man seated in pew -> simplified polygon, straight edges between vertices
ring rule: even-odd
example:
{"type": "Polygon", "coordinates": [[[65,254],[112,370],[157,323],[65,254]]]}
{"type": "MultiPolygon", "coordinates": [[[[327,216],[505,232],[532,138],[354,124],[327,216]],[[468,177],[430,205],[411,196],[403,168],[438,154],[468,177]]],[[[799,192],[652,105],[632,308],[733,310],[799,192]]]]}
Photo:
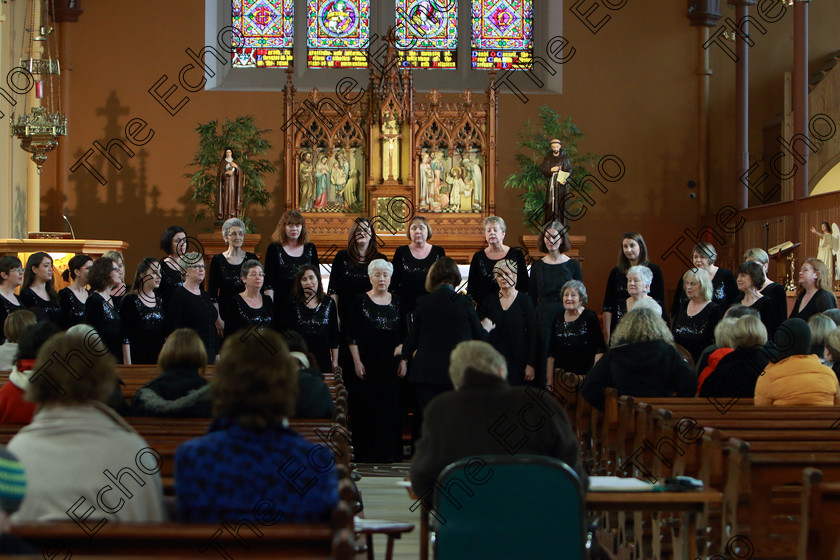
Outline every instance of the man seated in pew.
{"type": "Polygon", "coordinates": [[[181,521],[198,522],[252,520],[256,506],[269,501],[279,505],[279,510],[271,513],[272,517],[285,523],[306,523],[327,521],[338,500],[338,479],[332,450],[325,445],[310,443],[288,427],[288,418],[293,416],[298,389],[297,365],[281,335],[269,329],[241,331],[225,340],[211,385],[214,399],[214,418],[207,435],[186,442],[177,448],[175,459],[175,483],[178,517],[181,521]]]}
{"type": "Polygon", "coordinates": [[[317,361],[314,355],[310,353],[303,337],[297,331],[287,330],[282,333],[287,343],[291,354],[295,359],[298,365],[298,380],[299,392],[296,402],[296,409],[295,418],[333,418],[335,407],[329,388],[324,381],[323,374],[317,370],[317,361]]]}
{"type": "Polygon", "coordinates": [[[769,355],[765,348],[767,340],[767,329],[757,315],[750,314],[737,318],[726,318],[719,323],[715,330],[715,341],[720,347],[709,356],[708,364],[700,373],[698,380],[698,397],[719,398],[723,397],[752,398],[755,392],[755,383],[769,361],[769,355]]]}
{"type": "Polygon", "coordinates": [[[560,459],[578,473],[584,488],[588,488],[588,478],[582,466],[579,445],[565,411],[548,392],[538,392],[532,388],[510,386],[507,381],[507,360],[488,343],[481,341],[465,341],[458,344],[450,355],[449,376],[456,390],[444,393],[433,399],[425,409],[421,434],[411,465],[410,477],[414,493],[423,499],[427,507],[431,507],[435,482],[441,471],[448,465],[460,459],[473,456],[521,454],[544,455],[560,459]]]}
{"type": "Polygon", "coordinates": [[[212,396],[209,383],[202,375],[207,367],[207,354],[203,342],[194,330],[180,327],[171,333],[164,344],[158,358],[158,367],[164,372],[139,389],[132,398],[131,409],[131,416],[173,417],[186,418],[210,418],[212,414],[212,396]]]}
{"type": "Polygon", "coordinates": [[[28,490],[19,510],[12,516],[12,523],[51,521],[74,521],[91,536],[109,521],[128,522],[159,522],[165,520],[159,456],[128,423],[102,402],[112,392],[116,379],[116,359],[108,352],[101,351],[104,346],[91,345],[89,338],[77,331],[55,334],[41,347],[26,389],[26,398],[36,404],[37,409],[31,423],[20,430],[11,440],[7,448],[18,457],[26,472],[28,490]]]}
{"type": "MultiPolygon", "coordinates": [[[[51,322],[43,321],[31,325],[22,332],[18,346],[18,355],[9,376],[9,380],[0,388],[0,424],[28,424],[32,419],[35,409],[35,404],[24,399],[26,388],[30,383],[29,379],[34,369],[35,359],[40,348],[49,338],[59,332],[59,328],[51,322]]],[[[7,320],[7,325],[14,315],[22,311],[15,311],[7,320]]]]}
{"type": "Polygon", "coordinates": [[[778,359],[775,363],[768,364],[756,383],[754,401],[755,406],[775,405],[780,406],[803,405],[831,406],[840,404],[840,385],[834,371],[821,363],[819,357],[811,353],[811,333],[808,325],[803,319],[795,318],[784,321],[774,334],[774,341],[780,352],[778,359]]]}
{"type": "Polygon", "coordinates": [[[584,378],[579,394],[594,407],[603,410],[605,402],[605,388],[614,386],[620,395],[628,395],[636,397],[693,397],[697,387],[697,376],[694,370],[675,348],[673,335],[663,319],[658,304],[654,309],[643,300],[623,318],[612,337],[612,344],[609,350],[592,368],[584,378]]]}
{"type": "Polygon", "coordinates": [[[832,369],[840,381],[840,328],[838,328],[829,333],[825,344],[824,357],[827,366],[830,362],[832,369]]]}

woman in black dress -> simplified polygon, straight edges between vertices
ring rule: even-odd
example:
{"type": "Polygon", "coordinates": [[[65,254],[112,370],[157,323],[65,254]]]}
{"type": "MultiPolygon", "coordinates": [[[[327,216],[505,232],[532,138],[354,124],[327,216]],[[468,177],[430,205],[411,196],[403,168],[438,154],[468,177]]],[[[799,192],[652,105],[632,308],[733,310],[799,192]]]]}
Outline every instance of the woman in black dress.
{"type": "Polygon", "coordinates": [[[304,216],[296,210],[287,210],[281,217],[272,236],[272,242],[268,245],[265,255],[265,272],[266,276],[264,290],[266,294],[273,298],[275,309],[279,310],[286,304],[286,300],[290,297],[295,283],[295,277],[300,267],[307,264],[319,266],[317,250],[314,244],[308,242],[308,232],[304,216]]]}
{"type": "Polygon", "coordinates": [[[358,296],[352,305],[350,329],[347,336],[349,349],[353,360],[355,375],[359,378],[360,407],[350,413],[356,460],[363,462],[399,462],[402,458],[401,440],[402,436],[400,393],[400,377],[406,373],[399,370],[399,355],[402,348],[401,339],[399,297],[389,293],[393,265],[384,260],[373,260],[368,267],[372,289],[358,296]]]}
{"type": "Polygon", "coordinates": [[[228,329],[225,323],[229,320],[228,311],[234,311],[237,303],[235,299],[245,288],[242,278],[242,267],[244,262],[248,260],[258,260],[257,256],[253,253],[242,250],[245,237],[245,224],[237,218],[232,218],[225,221],[222,227],[222,236],[227,245],[227,250],[212,257],[209,268],[208,292],[210,296],[216,303],[216,308],[220,315],[222,327],[226,335],[239,329],[228,329]]]}
{"type": "Polygon", "coordinates": [[[304,339],[309,350],[316,358],[318,364],[314,364],[320,372],[334,372],[338,366],[339,344],[339,331],[337,313],[334,300],[324,294],[318,266],[312,265],[303,265],[297,272],[291,298],[287,299],[284,308],[275,321],[279,331],[293,330],[298,332],[304,339]]]}
{"type": "Polygon", "coordinates": [[[545,380],[540,376],[536,379],[537,359],[536,354],[537,332],[536,316],[532,302],[527,295],[517,291],[515,287],[518,275],[517,265],[513,261],[501,260],[494,265],[493,272],[500,289],[500,294],[487,294],[478,309],[482,325],[489,334],[486,340],[505,357],[507,364],[507,378],[510,385],[518,385],[545,386],[545,380]]]}
{"type": "Polygon", "coordinates": [[[552,331],[547,360],[548,383],[550,388],[554,386],[554,369],[585,375],[606,350],[603,333],[596,313],[585,308],[588,301],[587,291],[583,283],[577,280],[570,280],[562,287],[564,313],[557,315],[552,331]]]}
{"type": "Polygon", "coordinates": [[[781,285],[775,282],[771,281],[768,275],[769,261],[769,256],[762,248],[752,248],[746,250],[743,257],[743,261],[748,261],[755,262],[761,265],[765,278],[764,284],[759,288],[762,295],[767,296],[773,304],[774,316],[778,319],[779,323],[784,320],[788,313],[787,308],[787,296],[785,288],[781,285]]]}
{"type": "Polygon", "coordinates": [[[93,261],[88,255],[78,254],[71,258],[68,264],[68,268],[62,275],[66,283],[72,281],[69,285],[58,292],[59,303],[61,310],[61,320],[60,327],[66,329],[84,322],[85,304],[88,297],[88,292],[87,288],[89,271],[93,265],[93,261]]]}
{"type": "Polygon", "coordinates": [[[826,266],[821,260],[814,258],[807,258],[800,267],[799,278],[800,290],[789,318],[798,318],[808,321],[812,315],[837,307],[836,298],[832,290],[831,277],[826,266]]]}
{"type": "Polygon", "coordinates": [[[248,328],[252,325],[268,328],[273,326],[273,303],[270,297],[262,292],[265,276],[262,264],[257,259],[250,259],[241,264],[241,281],[244,287],[242,292],[234,296],[228,303],[227,315],[228,319],[225,325],[226,336],[230,336],[240,330],[248,328]]]}
{"type": "Polygon", "coordinates": [[[412,243],[396,249],[393,260],[393,276],[391,280],[391,291],[399,296],[403,330],[407,330],[409,322],[408,316],[415,310],[417,298],[426,294],[425,285],[426,277],[432,264],[445,255],[443,247],[433,245],[427,242],[432,238],[432,230],[429,222],[424,216],[415,216],[407,223],[407,236],[412,243]]]}
{"type": "Polygon", "coordinates": [[[171,295],[177,288],[183,284],[184,275],[187,271],[179,269],[178,260],[187,250],[188,243],[186,234],[184,229],[179,226],[173,225],[166,229],[161,236],[160,248],[168,255],[161,260],[161,284],[158,292],[163,298],[165,302],[169,301],[171,295]]]}
{"type": "Polygon", "coordinates": [[[707,271],[699,267],[695,271],[689,270],[684,274],[682,280],[688,300],[681,305],[674,320],[672,330],[675,343],[686,349],[691,355],[696,365],[703,350],[708,346],[714,343],[714,329],[723,316],[719,307],[711,301],[712,293],[712,284],[707,271]]]}
{"type": "Polygon", "coordinates": [[[57,326],[61,326],[61,309],[54,286],[53,258],[45,252],[35,252],[28,258],[24,273],[24,278],[20,293],[20,300],[26,308],[34,312],[42,320],[48,320],[57,326]]]}
{"type": "MultiPolygon", "coordinates": [[[[695,268],[705,270],[711,279],[712,287],[711,301],[717,305],[720,310],[725,311],[731,304],[736,302],[739,294],[735,278],[731,271],[714,265],[717,258],[717,253],[713,245],[707,242],[701,242],[694,246],[692,254],[692,260],[695,268]]],[[[674,302],[670,316],[675,317],[677,312],[685,302],[689,299],[683,287],[683,277],[679,281],[675,295],[674,302]]]]}
{"type": "Polygon", "coordinates": [[[120,315],[124,341],[128,346],[130,360],[126,364],[156,364],[166,337],[166,328],[163,299],[154,292],[161,284],[160,263],[152,257],[147,257],[138,265],[131,292],[123,297],[120,307],[120,315]]]}
{"type": "Polygon", "coordinates": [[[16,257],[12,255],[6,255],[0,258],[0,344],[5,343],[6,339],[2,328],[6,318],[10,314],[14,311],[24,308],[22,304],[15,293],[15,290],[22,284],[24,273],[21,261],[16,257]]]}
{"type": "Polygon", "coordinates": [[[106,257],[100,257],[94,261],[89,274],[89,282],[91,291],[85,303],[85,315],[84,322],[94,328],[110,352],[119,363],[129,362],[130,358],[127,347],[123,346],[120,315],[111,294],[111,288],[121,281],[121,275],[118,265],[113,259],[106,257]]]}
{"type": "MultiPolygon", "coordinates": [[[[177,266],[186,271],[182,285],[176,288],[166,303],[167,332],[171,332],[178,328],[190,328],[196,331],[205,346],[209,364],[215,364],[219,350],[218,332],[216,326],[218,315],[216,308],[208,293],[204,291],[201,287],[205,277],[205,266],[202,254],[194,252],[183,254],[178,260],[177,266]]],[[[162,264],[161,271],[166,266],[162,264]]]]}
{"type": "Polygon", "coordinates": [[[631,267],[640,265],[649,268],[652,274],[652,279],[650,283],[650,296],[660,303],[664,301],[664,279],[660,268],[648,260],[646,244],[642,235],[634,231],[623,233],[622,243],[617,266],[613,268],[608,278],[605,292],[603,310],[603,319],[605,342],[609,346],[610,338],[618,323],[616,315],[619,311],[620,302],[625,301],[630,295],[627,289],[627,273],[631,267]]]}
{"type": "Polygon", "coordinates": [[[119,283],[112,287],[111,292],[112,297],[117,308],[119,309],[123,297],[129,292],[129,287],[125,284],[126,270],[125,261],[122,253],[114,250],[104,252],[102,256],[110,258],[115,261],[120,270],[120,279],[119,283]]]}
{"type": "Polygon", "coordinates": [[[740,294],[739,303],[758,312],[759,316],[767,331],[770,335],[785,318],[776,316],[775,307],[770,298],[762,294],[759,290],[766,280],[762,266],[755,262],[744,262],[736,270],[737,277],[736,281],[740,294]]]}
{"type": "Polygon", "coordinates": [[[493,266],[502,259],[515,261],[519,273],[516,288],[518,292],[527,293],[529,281],[524,253],[518,248],[512,248],[504,244],[506,228],[504,220],[497,216],[489,216],[483,220],[484,234],[488,247],[475,253],[471,259],[468,280],[467,293],[477,305],[481,304],[489,294],[498,295],[499,288],[493,273],[493,266]]]}

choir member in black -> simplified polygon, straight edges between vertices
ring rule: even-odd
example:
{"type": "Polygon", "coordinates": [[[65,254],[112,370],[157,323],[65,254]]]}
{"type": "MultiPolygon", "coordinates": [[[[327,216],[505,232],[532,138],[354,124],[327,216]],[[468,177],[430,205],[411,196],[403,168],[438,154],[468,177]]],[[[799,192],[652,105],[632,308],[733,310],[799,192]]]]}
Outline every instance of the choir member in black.
{"type": "Polygon", "coordinates": [[[483,220],[484,234],[488,247],[475,253],[471,260],[468,279],[467,293],[478,306],[488,294],[498,295],[499,289],[493,274],[493,268],[497,262],[503,259],[515,261],[519,272],[516,288],[519,292],[527,293],[529,280],[527,272],[527,267],[524,254],[519,248],[512,248],[504,244],[506,228],[504,220],[497,216],[489,216],[483,220]]]}
{"type": "Polygon", "coordinates": [[[222,230],[222,236],[227,245],[227,250],[212,257],[209,267],[208,292],[210,296],[215,302],[221,318],[221,325],[226,333],[236,332],[237,328],[230,330],[225,326],[228,319],[227,313],[234,310],[237,302],[233,301],[245,288],[242,278],[242,264],[248,260],[258,260],[256,254],[242,250],[245,237],[245,224],[237,218],[230,218],[223,223],[222,230]]]}
{"type": "Polygon", "coordinates": [[[123,256],[120,252],[113,250],[104,252],[102,256],[110,258],[116,262],[120,270],[121,277],[119,283],[111,288],[111,294],[117,308],[119,309],[122,299],[129,291],[129,287],[125,284],[126,270],[125,261],[123,256]]]}
{"type": "Polygon", "coordinates": [[[309,350],[316,358],[317,362],[314,366],[321,372],[334,372],[338,366],[339,337],[338,317],[334,300],[324,294],[318,265],[302,265],[296,275],[291,297],[287,299],[284,307],[275,319],[275,324],[280,331],[293,330],[299,333],[304,339],[309,350]]]}
{"type": "Polygon", "coordinates": [[[187,236],[184,229],[177,225],[173,225],[166,229],[161,236],[160,248],[168,255],[161,260],[161,285],[158,291],[165,302],[169,301],[171,295],[177,288],[183,284],[185,271],[180,269],[178,263],[178,259],[187,251],[188,245],[187,236]]]}
{"type": "Polygon", "coordinates": [[[799,275],[799,292],[789,318],[798,318],[808,321],[812,315],[838,307],[835,295],[832,290],[831,277],[826,266],[821,260],[814,258],[808,258],[801,264],[799,275]]]}
{"type": "Polygon", "coordinates": [[[270,297],[262,292],[265,274],[261,263],[255,259],[250,259],[241,264],[241,281],[244,287],[242,292],[233,296],[227,305],[229,306],[226,313],[228,318],[225,324],[226,337],[240,330],[249,328],[252,324],[259,327],[271,327],[273,322],[273,303],[270,297]]]}
{"type": "Polygon", "coordinates": [[[414,388],[420,412],[437,395],[452,389],[452,384],[448,374],[449,358],[451,352],[460,341],[477,339],[486,340],[486,334],[480,323],[473,304],[469,298],[454,291],[462,279],[457,263],[449,257],[443,257],[433,264],[427,277],[426,288],[430,293],[418,299],[414,319],[403,346],[400,367],[406,368],[408,358],[413,357],[408,379],[414,388]]]}
{"type": "Polygon", "coordinates": [[[561,289],[569,280],[583,280],[579,262],[565,254],[571,249],[569,239],[562,224],[557,220],[547,225],[538,241],[538,249],[546,254],[543,258],[534,262],[531,267],[528,292],[535,307],[539,332],[537,342],[536,355],[537,375],[541,380],[543,367],[548,354],[548,344],[555,318],[563,309],[561,289]]]}
{"type": "Polygon", "coordinates": [[[552,331],[547,360],[548,383],[550,387],[556,386],[553,373],[556,369],[581,375],[585,375],[606,350],[604,342],[604,336],[597,315],[594,311],[585,308],[588,301],[587,291],[583,283],[577,280],[570,280],[562,288],[563,313],[557,315],[552,331]]]}
{"type": "Polygon", "coordinates": [[[353,359],[355,375],[361,380],[358,384],[360,407],[352,411],[350,415],[356,461],[363,462],[399,462],[402,458],[402,411],[400,395],[400,379],[406,372],[399,369],[399,356],[402,348],[401,339],[399,297],[389,293],[393,266],[382,258],[371,262],[368,267],[372,289],[356,297],[352,305],[350,316],[350,328],[347,335],[349,350],[353,359]]]}
{"type": "Polygon", "coordinates": [[[124,363],[130,361],[130,357],[126,348],[123,348],[123,341],[119,311],[111,294],[112,287],[121,281],[121,275],[118,265],[113,259],[106,257],[100,257],[94,261],[89,273],[89,282],[91,291],[85,303],[85,312],[84,323],[94,328],[118,363],[124,363]]]}
{"type": "Polygon", "coordinates": [[[407,330],[409,314],[414,312],[417,298],[428,293],[425,289],[425,282],[428,271],[434,262],[445,255],[445,248],[427,243],[432,237],[432,230],[429,222],[424,216],[415,216],[407,223],[407,236],[412,243],[396,249],[393,260],[394,273],[391,282],[391,291],[399,296],[403,328],[407,330]]]}
{"type": "Polygon", "coordinates": [[[737,277],[736,282],[741,295],[739,299],[740,304],[756,310],[768,333],[772,334],[777,326],[783,321],[785,317],[777,317],[775,307],[770,298],[762,294],[759,290],[766,280],[762,266],[755,262],[744,262],[736,270],[737,277]]]}
{"type": "Polygon", "coordinates": [[[89,271],[93,265],[93,261],[88,255],[78,254],[70,259],[67,270],[62,273],[63,279],[67,282],[73,281],[69,285],[58,292],[59,303],[61,310],[61,320],[60,327],[66,329],[84,322],[85,304],[88,297],[88,292],[87,288],[89,271]]]}
{"type": "Polygon", "coordinates": [[[541,375],[535,375],[538,365],[536,353],[537,331],[536,315],[533,304],[527,294],[519,292],[515,288],[518,274],[516,262],[503,260],[496,263],[493,272],[500,289],[499,294],[487,294],[478,309],[482,325],[488,333],[487,341],[506,358],[507,366],[507,379],[510,385],[527,385],[545,387],[545,378],[541,375]]]}
{"type": "MultiPolygon", "coordinates": [[[[646,266],[640,265],[636,265],[629,268],[626,274],[627,287],[626,291],[629,296],[625,299],[619,299],[615,307],[616,311],[612,314],[611,323],[614,330],[620,322],[622,317],[632,310],[638,302],[645,299],[649,299],[654,302],[659,309],[664,309],[663,303],[654,299],[650,295],[651,285],[653,281],[653,272],[646,266]]],[[[668,321],[668,317],[663,312],[663,320],[668,321]]]]}
{"type": "Polygon", "coordinates": [[[682,280],[688,300],[680,305],[672,327],[674,342],[687,350],[691,355],[696,365],[704,348],[714,343],[714,329],[722,317],[722,313],[718,305],[711,301],[712,293],[712,283],[706,270],[699,267],[695,271],[689,270],[683,275],[682,280]]]}
{"type": "MultiPolygon", "coordinates": [[[[218,313],[212,299],[207,292],[201,288],[205,277],[205,266],[202,254],[195,252],[190,252],[179,257],[177,266],[181,269],[186,271],[182,285],[174,290],[168,300],[165,299],[166,309],[167,331],[171,332],[178,328],[192,328],[200,337],[207,353],[209,364],[214,364],[218,356],[219,346],[219,335],[216,325],[218,317],[218,313]]],[[[166,267],[162,264],[161,271],[166,267]]]]}
{"type": "Polygon", "coordinates": [[[6,318],[9,314],[19,309],[25,309],[15,293],[15,290],[22,284],[24,273],[21,261],[16,257],[12,255],[6,255],[0,258],[0,343],[5,343],[5,338],[2,328],[6,318]]]}
{"type": "Polygon", "coordinates": [[[266,276],[264,290],[266,294],[273,298],[276,309],[280,309],[291,295],[295,282],[295,277],[300,267],[307,264],[319,266],[317,250],[314,244],[308,242],[308,231],[304,216],[296,210],[287,210],[281,217],[272,236],[272,242],[268,245],[265,255],[265,270],[266,276]]]}
{"type": "Polygon", "coordinates": [[[785,288],[781,285],[775,282],[771,281],[768,275],[769,261],[769,256],[762,248],[752,248],[746,250],[743,257],[743,261],[748,261],[755,262],[761,265],[765,276],[764,284],[759,288],[762,294],[770,299],[773,304],[774,315],[781,323],[788,314],[787,307],[787,296],[785,288]]]}
{"type": "Polygon", "coordinates": [[[161,284],[160,263],[152,257],[147,257],[139,263],[136,273],[131,292],[123,297],[120,307],[120,314],[124,344],[128,345],[129,360],[126,364],[156,364],[166,337],[166,328],[163,299],[154,292],[161,284]]]}
{"type": "MultiPolygon", "coordinates": [[[[706,271],[711,279],[712,285],[712,292],[711,301],[717,305],[721,310],[726,310],[731,304],[735,303],[739,295],[735,278],[731,271],[713,265],[717,258],[717,253],[713,245],[707,242],[700,242],[693,248],[692,259],[695,269],[702,269],[706,271]]],[[[683,286],[683,277],[678,284],[671,312],[673,318],[681,306],[688,298],[683,286]]]]}
{"type": "Polygon", "coordinates": [[[48,320],[57,326],[61,326],[61,309],[54,286],[53,258],[45,252],[35,252],[28,258],[24,273],[24,278],[19,298],[26,308],[36,313],[40,320],[48,320]]]}
{"type": "Polygon", "coordinates": [[[633,231],[622,234],[622,243],[617,266],[612,269],[608,278],[605,292],[602,318],[604,327],[605,342],[609,345],[611,335],[618,323],[615,316],[619,310],[619,302],[624,301],[630,296],[627,290],[627,272],[631,267],[639,265],[647,267],[652,273],[653,277],[650,283],[650,294],[653,299],[659,302],[663,302],[665,296],[663,275],[660,268],[648,260],[648,253],[644,239],[640,233],[633,231]]]}

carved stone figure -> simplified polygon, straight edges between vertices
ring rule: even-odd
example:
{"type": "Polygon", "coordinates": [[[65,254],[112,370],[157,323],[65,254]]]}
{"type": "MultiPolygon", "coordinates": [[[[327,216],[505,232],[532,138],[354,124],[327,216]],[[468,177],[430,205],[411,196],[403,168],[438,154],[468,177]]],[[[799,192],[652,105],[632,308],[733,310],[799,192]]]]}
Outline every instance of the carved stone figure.
{"type": "Polygon", "coordinates": [[[230,218],[240,217],[242,201],[244,177],[241,169],[234,157],[232,147],[226,147],[217,172],[217,183],[218,187],[217,198],[217,220],[224,221],[230,218]]]}

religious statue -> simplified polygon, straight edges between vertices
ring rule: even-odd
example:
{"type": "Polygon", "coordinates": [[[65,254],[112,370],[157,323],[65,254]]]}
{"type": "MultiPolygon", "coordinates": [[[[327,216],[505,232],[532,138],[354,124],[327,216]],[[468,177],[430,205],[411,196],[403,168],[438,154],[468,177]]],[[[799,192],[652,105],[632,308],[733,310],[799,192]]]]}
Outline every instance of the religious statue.
{"type": "Polygon", "coordinates": [[[242,203],[244,177],[241,169],[234,157],[232,147],[226,147],[217,172],[217,183],[218,187],[217,200],[217,220],[224,221],[230,218],[239,217],[242,203]]]}
{"type": "Polygon", "coordinates": [[[317,164],[315,173],[316,181],[316,199],[314,204],[314,208],[319,210],[323,208],[327,205],[327,193],[329,182],[330,169],[328,165],[328,156],[321,155],[317,164]]]}
{"type": "MultiPolygon", "coordinates": [[[[461,167],[453,167],[450,171],[449,175],[446,179],[446,183],[452,186],[449,195],[450,209],[456,212],[461,212],[462,196],[465,189],[465,185],[463,179],[462,180],[463,171],[461,167]]],[[[467,211],[471,211],[471,204],[467,210],[467,211]]]]}
{"type": "Polygon", "coordinates": [[[419,197],[419,204],[421,209],[426,209],[429,207],[430,189],[433,187],[434,175],[431,164],[431,159],[428,152],[423,152],[421,156],[421,160],[419,178],[419,186],[420,190],[419,197]]]}
{"type": "Polygon", "coordinates": [[[307,211],[311,210],[315,200],[315,186],[312,161],[312,152],[303,152],[299,166],[299,178],[300,200],[300,207],[302,211],[307,211]]]}
{"type": "Polygon", "coordinates": [[[481,155],[478,153],[473,153],[473,159],[467,158],[466,163],[469,168],[471,168],[472,184],[472,193],[473,204],[481,208],[483,189],[481,159],[481,155]]]}
{"type": "Polygon", "coordinates": [[[359,170],[354,168],[350,170],[349,178],[346,183],[342,192],[344,200],[344,206],[346,211],[352,212],[357,211],[356,204],[359,199],[357,191],[359,182],[359,170]]]}
{"type": "Polygon", "coordinates": [[[544,222],[557,220],[564,224],[566,223],[564,208],[566,193],[566,184],[572,170],[569,157],[562,149],[562,141],[555,138],[550,141],[551,152],[546,155],[541,166],[542,173],[549,181],[546,191],[544,222]]]}
{"type": "Polygon", "coordinates": [[[400,130],[396,120],[390,112],[386,111],[383,116],[383,121],[381,129],[382,137],[384,141],[382,145],[382,174],[383,180],[398,180],[400,176],[400,154],[399,150],[400,146],[400,130]]]}

